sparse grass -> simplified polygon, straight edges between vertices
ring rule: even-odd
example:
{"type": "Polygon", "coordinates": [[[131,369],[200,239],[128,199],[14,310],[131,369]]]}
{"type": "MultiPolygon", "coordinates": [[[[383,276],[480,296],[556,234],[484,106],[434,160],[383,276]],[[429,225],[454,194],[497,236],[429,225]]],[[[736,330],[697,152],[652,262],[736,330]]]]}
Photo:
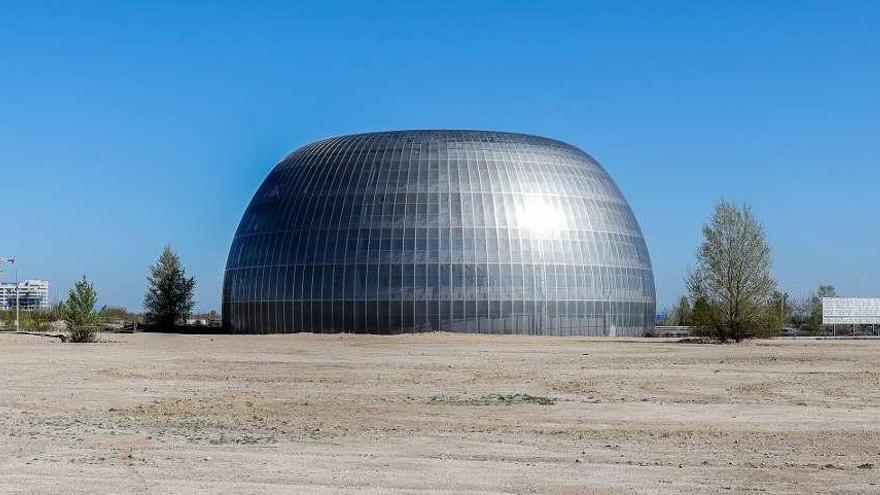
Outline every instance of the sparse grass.
{"type": "Polygon", "coordinates": [[[553,398],[516,393],[517,394],[492,394],[484,395],[478,398],[460,398],[443,395],[432,396],[428,398],[428,404],[438,405],[442,404],[449,405],[472,406],[488,406],[503,405],[508,406],[515,405],[534,404],[547,406],[555,404],[557,399],[553,398]]]}
{"type": "Polygon", "coordinates": [[[275,443],[276,439],[269,437],[257,436],[253,436],[245,434],[239,435],[230,435],[222,432],[220,435],[207,438],[208,443],[215,445],[235,444],[242,445],[264,444],[269,443],[275,443]]]}

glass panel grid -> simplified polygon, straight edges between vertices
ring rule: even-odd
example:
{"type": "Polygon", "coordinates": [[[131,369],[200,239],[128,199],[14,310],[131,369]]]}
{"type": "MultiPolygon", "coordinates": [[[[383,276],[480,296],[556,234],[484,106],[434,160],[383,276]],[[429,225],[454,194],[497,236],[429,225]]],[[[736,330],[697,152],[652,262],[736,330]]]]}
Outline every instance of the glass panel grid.
{"type": "Polygon", "coordinates": [[[654,283],[648,251],[634,215],[611,178],[593,158],[568,144],[535,136],[479,131],[402,131],[338,137],[316,142],[297,150],[276,166],[258,190],[241,221],[230,249],[223,292],[223,321],[232,331],[255,333],[308,331],[389,333],[440,330],[465,332],[570,335],[640,335],[654,327],[654,283]]]}

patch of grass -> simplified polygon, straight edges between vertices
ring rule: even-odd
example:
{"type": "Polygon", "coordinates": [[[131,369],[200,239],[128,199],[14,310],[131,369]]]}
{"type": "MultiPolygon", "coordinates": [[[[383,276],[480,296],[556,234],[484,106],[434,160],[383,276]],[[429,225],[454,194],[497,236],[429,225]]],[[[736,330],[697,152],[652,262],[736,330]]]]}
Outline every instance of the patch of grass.
{"type": "Polygon", "coordinates": [[[479,406],[491,406],[502,405],[509,406],[513,405],[534,404],[547,406],[555,404],[557,399],[548,397],[536,396],[516,393],[518,394],[492,394],[484,395],[478,398],[463,398],[440,395],[429,397],[427,401],[429,404],[440,405],[479,406]]]}
{"type": "MultiPolygon", "coordinates": [[[[274,443],[277,441],[274,438],[268,437],[253,436],[245,434],[239,435],[228,435],[222,433],[218,436],[206,438],[210,444],[215,445],[233,444],[246,445],[270,443],[274,443]]],[[[200,437],[199,440],[204,439],[204,437],[200,437]]]]}
{"type": "Polygon", "coordinates": [[[687,337],[678,340],[678,343],[683,344],[720,344],[724,343],[718,339],[709,337],[687,337]]]}

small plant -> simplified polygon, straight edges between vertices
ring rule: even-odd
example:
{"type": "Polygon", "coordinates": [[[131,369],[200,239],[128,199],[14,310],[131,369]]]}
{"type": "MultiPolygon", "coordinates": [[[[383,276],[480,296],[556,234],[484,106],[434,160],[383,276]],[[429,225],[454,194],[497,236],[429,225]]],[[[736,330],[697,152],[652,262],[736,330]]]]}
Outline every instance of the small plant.
{"type": "Polygon", "coordinates": [[[84,277],[70,290],[67,300],[64,304],[64,319],[67,325],[69,342],[80,343],[96,342],[101,328],[101,320],[94,307],[97,301],[97,294],[91,282],[84,277]]]}
{"type": "Polygon", "coordinates": [[[68,330],[68,341],[74,343],[91,343],[97,341],[100,330],[100,326],[79,326],[77,327],[70,327],[68,330]]]}

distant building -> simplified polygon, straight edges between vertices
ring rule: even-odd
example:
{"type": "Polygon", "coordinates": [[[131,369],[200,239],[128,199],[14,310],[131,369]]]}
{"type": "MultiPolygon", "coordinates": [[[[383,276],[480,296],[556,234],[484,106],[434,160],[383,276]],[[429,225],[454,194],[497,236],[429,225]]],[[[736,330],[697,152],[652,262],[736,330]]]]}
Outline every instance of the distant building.
{"type": "Polygon", "coordinates": [[[822,298],[823,314],[823,324],[828,325],[880,325],[880,298],[856,298],[826,297],[822,298]]]}
{"type": "Polygon", "coordinates": [[[41,280],[26,280],[18,283],[18,289],[16,292],[16,283],[12,282],[4,282],[0,283],[0,310],[11,310],[16,308],[16,299],[18,299],[18,305],[19,309],[24,311],[39,310],[44,310],[49,308],[49,282],[41,280]]]}

